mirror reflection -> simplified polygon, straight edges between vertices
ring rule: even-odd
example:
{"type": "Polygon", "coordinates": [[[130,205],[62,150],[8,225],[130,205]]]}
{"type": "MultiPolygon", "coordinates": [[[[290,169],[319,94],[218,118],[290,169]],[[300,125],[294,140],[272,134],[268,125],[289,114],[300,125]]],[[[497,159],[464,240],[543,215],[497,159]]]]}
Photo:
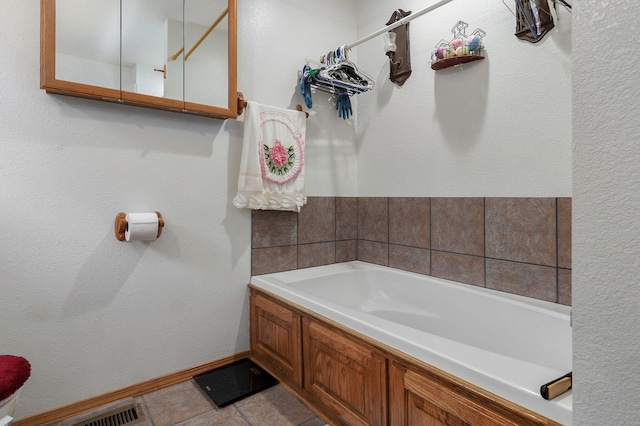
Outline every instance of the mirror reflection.
{"type": "Polygon", "coordinates": [[[86,1],[80,0],[57,0],[56,5],[56,30],[55,74],[57,79],[113,89],[120,89],[120,0],[110,0],[86,1]]]}
{"type": "Polygon", "coordinates": [[[56,0],[56,79],[91,85],[160,98],[171,99],[207,105],[228,106],[228,70],[228,0],[85,0],[56,0]]]}
{"type": "Polygon", "coordinates": [[[226,0],[185,0],[185,48],[186,52],[184,57],[185,87],[185,101],[203,104],[211,104],[215,105],[226,104],[228,96],[228,31],[228,5],[226,0]]]}
{"type": "Polygon", "coordinates": [[[183,47],[183,0],[124,0],[122,4],[122,71],[121,75],[123,91],[181,100],[183,99],[183,75],[182,56],[168,63],[167,59],[170,54],[183,47]]]}

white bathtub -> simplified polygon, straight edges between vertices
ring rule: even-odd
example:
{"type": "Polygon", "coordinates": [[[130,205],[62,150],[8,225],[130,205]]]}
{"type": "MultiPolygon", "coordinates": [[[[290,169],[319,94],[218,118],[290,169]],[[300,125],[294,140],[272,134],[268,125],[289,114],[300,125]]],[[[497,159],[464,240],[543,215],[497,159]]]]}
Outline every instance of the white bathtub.
{"type": "Polygon", "coordinates": [[[362,262],[350,262],[251,277],[252,284],[416,358],[459,377],[520,405],[566,425],[572,424],[572,397],[570,391],[550,401],[543,399],[539,392],[540,386],[572,370],[570,307],[362,262]]]}

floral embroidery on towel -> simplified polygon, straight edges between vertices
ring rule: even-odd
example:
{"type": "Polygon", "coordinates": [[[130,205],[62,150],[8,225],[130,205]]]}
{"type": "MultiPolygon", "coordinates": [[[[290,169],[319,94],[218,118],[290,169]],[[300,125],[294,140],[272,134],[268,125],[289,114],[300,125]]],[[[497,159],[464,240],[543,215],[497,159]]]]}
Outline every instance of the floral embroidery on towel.
{"type": "MultiPolygon", "coordinates": [[[[275,111],[267,111],[261,114],[261,127],[280,127],[280,133],[281,138],[276,138],[270,147],[264,140],[260,142],[260,164],[263,179],[276,184],[284,184],[296,178],[300,173],[304,164],[303,145],[304,144],[302,135],[295,122],[288,116],[275,111]]],[[[269,132],[263,132],[263,134],[269,134],[269,132]]]]}
{"type": "Polygon", "coordinates": [[[276,139],[275,145],[271,148],[265,144],[264,147],[264,154],[266,165],[273,174],[282,175],[288,172],[290,168],[294,166],[295,154],[293,146],[291,146],[287,149],[282,145],[281,141],[276,139]]]}

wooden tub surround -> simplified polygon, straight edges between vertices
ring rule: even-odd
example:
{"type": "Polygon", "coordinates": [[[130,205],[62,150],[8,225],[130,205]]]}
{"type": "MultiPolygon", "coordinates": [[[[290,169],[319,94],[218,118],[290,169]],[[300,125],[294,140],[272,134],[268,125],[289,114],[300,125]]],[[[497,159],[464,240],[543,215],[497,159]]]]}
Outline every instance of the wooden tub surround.
{"type": "Polygon", "coordinates": [[[251,348],[253,360],[272,374],[325,420],[338,425],[561,425],[556,422],[392,348],[249,283],[250,291],[250,308],[251,348]]]}

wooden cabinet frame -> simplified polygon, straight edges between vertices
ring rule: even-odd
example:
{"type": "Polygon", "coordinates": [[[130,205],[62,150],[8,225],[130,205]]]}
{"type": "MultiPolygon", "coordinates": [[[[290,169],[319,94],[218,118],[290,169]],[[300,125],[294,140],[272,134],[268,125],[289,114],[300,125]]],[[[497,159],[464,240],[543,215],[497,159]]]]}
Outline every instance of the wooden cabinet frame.
{"type": "Polygon", "coordinates": [[[218,118],[235,118],[239,115],[240,95],[237,90],[237,0],[228,0],[228,94],[228,107],[208,105],[129,92],[56,79],[56,0],[41,0],[41,34],[40,87],[50,93],[60,94],[145,107],[218,118]]]}
{"type": "Polygon", "coordinates": [[[251,324],[251,347],[253,359],[276,377],[306,404],[333,425],[375,425],[412,426],[416,425],[479,426],[511,425],[524,426],[559,426],[560,424],[425,363],[417,360],[301,307],[250,286],[251,324]]]}

